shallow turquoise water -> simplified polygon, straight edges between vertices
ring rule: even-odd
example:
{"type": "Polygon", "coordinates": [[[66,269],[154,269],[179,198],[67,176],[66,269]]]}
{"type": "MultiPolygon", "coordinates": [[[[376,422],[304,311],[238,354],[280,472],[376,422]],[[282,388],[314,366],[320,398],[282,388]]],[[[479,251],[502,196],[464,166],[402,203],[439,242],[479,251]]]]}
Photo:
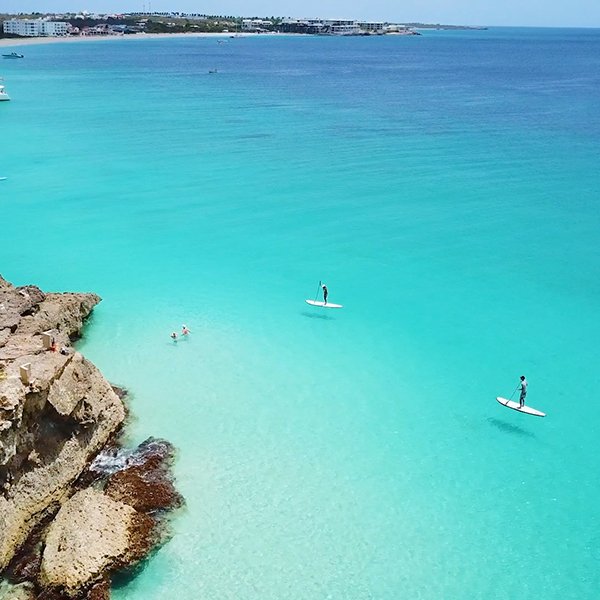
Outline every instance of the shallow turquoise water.
{"type": "Polygon", "coordinates": [[[80,347],[111,380],[132,390],[132,442],[157,434],[178,446],[177,481],[188,502],[173,540],[159,551],[139,578],[114,591],[116,600],[184,598],[288,599],[594,598],[598,585],[598,437],[600,252],[599,248],[600,32],[596,30],[493,30],[378,39],[266,38],[121,41],[27,47],[25,60],[0,65],[12,102],[0,106],[1,164],[1,273],[16,284],[35,283],[48,290],[91,290],[103,296],[80,347]],[[522,372],[529,378],[529,403],[549,413],[545,420],[529,418],[498,406],[494,396],[511,394],[522,372]],[[314,296],[319,278],[328,283],[331,301],[345,304],[343,311],[318,312],[302,301],[314,296]],[[168,336],[185,322],[193,333],[174,345],[168,336]]]}

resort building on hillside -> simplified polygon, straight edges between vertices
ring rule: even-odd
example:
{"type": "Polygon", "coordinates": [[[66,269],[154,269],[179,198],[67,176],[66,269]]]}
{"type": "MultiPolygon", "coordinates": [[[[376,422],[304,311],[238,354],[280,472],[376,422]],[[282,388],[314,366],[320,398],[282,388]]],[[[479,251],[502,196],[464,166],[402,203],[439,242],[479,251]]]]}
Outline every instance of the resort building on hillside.
{"type": "Polygon", "coordinates": [[[68,35],[70,27],[70,23],[64,22],[50,21],[42,19],[10,19],[3,22],[3,30],[5,34],[9,34],[27,37],[64,36],[68,35]]]}

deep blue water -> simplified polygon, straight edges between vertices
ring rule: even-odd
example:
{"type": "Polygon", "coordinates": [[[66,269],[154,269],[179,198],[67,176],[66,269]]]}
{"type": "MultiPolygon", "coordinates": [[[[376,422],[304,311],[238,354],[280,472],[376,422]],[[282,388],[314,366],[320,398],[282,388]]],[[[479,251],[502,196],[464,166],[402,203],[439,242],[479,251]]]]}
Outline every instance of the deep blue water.
{"type": "Polygon", "coordinates": [[[132,390],[132,442],[154,434],[169,438],[178,446],[177,481],[189,504],[175,522],[176,534],[135,581],[114,591],[116,600],[188,598],[300,599],[595,598],[598,587],[598,458],[600,232],[600,30],[491,29],[486,31],[424,32],[422,36],[370,38],[271,37],[109,41],[24,47],[25,60],[0,63],[11,102],[0,105],[0,177],[1,240],[0,273],[17,284],[35,283],[48,290],[91,290],[102,296],[80,348],[111,380],[132,390]],[[549,414],[544,420],[527,417],[497,405],[495,396],[510,396],[523,372],[530,382],[528,402],[549,414]],[[328,284],[331,301],[344,304],[343,311],[319,311],[306,306],[321,279],[328,284]],[[193,333],[174,345],[168,336],[185,322],[193,333]]]}

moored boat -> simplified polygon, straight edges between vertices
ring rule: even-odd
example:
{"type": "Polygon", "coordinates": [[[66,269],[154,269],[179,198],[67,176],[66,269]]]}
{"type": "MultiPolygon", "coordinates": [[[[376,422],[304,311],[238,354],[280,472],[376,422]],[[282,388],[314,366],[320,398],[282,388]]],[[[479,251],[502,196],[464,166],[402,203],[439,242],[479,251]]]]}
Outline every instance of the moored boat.
{"type": "Polygon", "coordinates": [[[0,85],[0,101],[7,101],[11,99],[5,91],[5,89],[3,85],[0,85]]]}
{"type": "Polygon", "coordinates": [[[15,52],[13,52],[9,54],[2,54],[3,58],[8,59],[15,59],[24,58],[24,56],[23,54],[19,54],[15,52]]]}

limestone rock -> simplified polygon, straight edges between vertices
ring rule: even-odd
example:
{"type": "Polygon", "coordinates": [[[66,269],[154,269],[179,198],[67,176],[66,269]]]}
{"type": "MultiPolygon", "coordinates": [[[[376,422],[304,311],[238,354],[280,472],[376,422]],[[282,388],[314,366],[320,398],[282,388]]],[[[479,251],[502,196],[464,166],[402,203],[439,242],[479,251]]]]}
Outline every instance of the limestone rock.
{"type": "Polygon", "coordinates": [[[121,425],[125,417],[124,405],[95,366],[70,348],[70,339],[78,335],[86,317],[100,299],[95,294],[45,294],[34,286],[16,288],[0,277],[0,571],[5,568],[19,546],[23,544],[34,527],[50,512],[55,511],[71,493],[71,486],[93,457],[121,425]],[[67,349],[65,354],[44,348],[43,332],[67,349]],[[28,380],[22,378],[22,366],[29,364],[28,380]]]}
{"type": "Polygon", "coordinates": [[[99,403],[94,401],[94,395],[98,394],[116,396],[111,387],[96,368],[79,353],[75,353],[70,361],[68,360],[58,378],[54,379],[50,386],[47,400],[61,416],[67,416],[72,415],[77,407],[84,402],[90,407],[92,417],[98,417],[94,410],[98,411],[102,408],[99,403]]]}
{"type": "Polygon", "coordinates": [[[135,563],[148,555],[154,545],[165,541],[163,511],[183,503],[168,473],[173,457],[173,447],[166,441],[149,439],[136,450],[125,450],[116,446],[116,436],[126,416],[121,389],[112,387],[94,365],[71,348],[71,341],[79,335],[85,319],[100,300],[95,294],[46,294],[34,286],[14,287],[0,277],[0,572],[10,583],[0,583],[0,600],[108,600],[110,596],[110,572],[135,563]]]}
{"type": "Polygon", "coordinates": [[[132,507],[116,501],[93,489],[87,489],[77,493],[64,504],[49,528],[42,560],[41,579],[44,585],[64,589],[68,595],[74,595],[82,587],[92,582],[126,555],[129,544],[129,530],[133,525],[136,512],[132,507]]]}
{"type": "Polygon", "coordinates": [[[33,314],[24,314],[19,325],[19,332],[33,334],[49,330],[54,330],[65,333],[70,337],[77,337],[80,333],[83,323],[92,310],[94,306],[100,302],[100,297],[95,294],[55,293],[45,294],[44,300],[38,306],[38,310],[33,314]]]}

